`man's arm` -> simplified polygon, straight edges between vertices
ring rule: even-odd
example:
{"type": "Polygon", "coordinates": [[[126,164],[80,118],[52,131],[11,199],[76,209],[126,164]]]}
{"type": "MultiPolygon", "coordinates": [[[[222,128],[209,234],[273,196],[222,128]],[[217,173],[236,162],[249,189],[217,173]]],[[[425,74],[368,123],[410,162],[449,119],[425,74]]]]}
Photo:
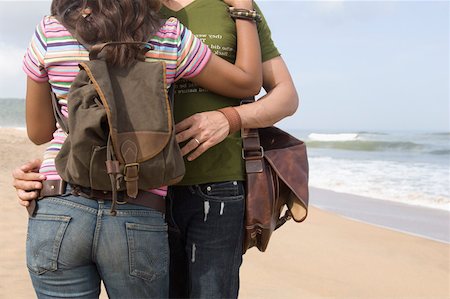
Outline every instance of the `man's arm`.
{"type": "Polygon", "coordinates": [[[261,128],[271,126],[282,119],[295,113],[299,104],[299,98],[294,84],[288,69],[284,61],[281,57],[276,57],[263,63],[263,86],[267,93],[256,102],[249,104],[235,107],[241,117],[242,125],[243,128],[261,128]]]}
{"type": "MultiPolygon", "coordinates": [[[[282,58],[278,56],[263,63],[263,85],[267,94],[257,101],[250,104],[235,107],[239,114],[244,128],[258,128],[270,126],[274,124],[285,117],[292,115],[297,109],[299,104],[299,100],[297,92],[291,76],[287,67],[282,58]]],[[[217,111],[207,111],[209,112],[198,113],[182,121],[176,125],[177,138],[177,142],[182,142],[191,139],[182,149],[182,154],[185,155],[196,149],[188,156],[188,160],[193,160],[198,157],[208,149],[224,140],[228,136],[229,126],[228,121],[222,113],[217,111]],[[199,141],[200,145],[195,140],[199,141]]]]}

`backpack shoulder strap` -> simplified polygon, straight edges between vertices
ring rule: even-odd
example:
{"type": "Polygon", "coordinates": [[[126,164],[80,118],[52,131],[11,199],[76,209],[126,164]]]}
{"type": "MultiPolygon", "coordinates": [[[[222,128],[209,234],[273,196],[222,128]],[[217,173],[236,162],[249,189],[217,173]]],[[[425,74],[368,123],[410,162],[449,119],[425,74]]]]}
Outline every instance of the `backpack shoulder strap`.
{"type": "Polygon", "coordinates": [[[174,106],[174,85],[176,84],[172,83],[168,91],[168,97],[170,106],[173,112],[174,106]]]}
{"type": "Polygon", "coordinates": [[[64,132],[69,133],[69,129],[68,125],[67,118],[62,114],[58,100],[55,93],[52,91],[50,92],[52,99],[53,113],[56,121],[64,132]]]}
{"type": "Polygon", "coordinates": [[[115,46],[122,45],[133,46],[137,46],[139,47],[139,51],[137,55],[136,59],[143,61],[145,60],[145,53],[149,51],[149,50],[153,50],[155,48],[149,43],[145,42],[133,41],[129,42],[111,41],[113,42],[108,42],[100,43],[93,45],[89,48],[89,59],[91,60],[95,60],[99,59],[99,55],[106,46],[115,46]]]}

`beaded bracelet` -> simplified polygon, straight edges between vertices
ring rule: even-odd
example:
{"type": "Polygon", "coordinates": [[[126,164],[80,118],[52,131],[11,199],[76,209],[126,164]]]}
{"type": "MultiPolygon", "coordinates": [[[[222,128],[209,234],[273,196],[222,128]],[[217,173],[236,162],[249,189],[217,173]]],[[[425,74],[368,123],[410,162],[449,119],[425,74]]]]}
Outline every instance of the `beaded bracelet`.
{"type": "Polygon", "coordinates": [[[258,23],[262,20],[262,19],[261,15],[257,13],[258,12],[254,10],[242,9],[233,7],[229,7],[228,9],[230,16],[234,19],[242,19],[251,20],[258,23]]]}

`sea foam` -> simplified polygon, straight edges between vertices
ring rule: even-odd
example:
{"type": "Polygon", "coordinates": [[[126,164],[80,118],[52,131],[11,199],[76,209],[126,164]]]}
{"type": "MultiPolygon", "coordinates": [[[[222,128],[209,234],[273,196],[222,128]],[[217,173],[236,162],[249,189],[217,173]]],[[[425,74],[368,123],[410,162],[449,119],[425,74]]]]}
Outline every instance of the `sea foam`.
{"type": "Polygon", "coordinates": [[[408,133],[376,132],[339,133],[334,132],[330,133],[292,132],[296,136],[304,140],[307,146],[310,166],[310,185],[315,187],[380,199],[395,201],[450,211],[450,144],[449,133],[445,132],[437,133],[420,133],[412,132],[408,133]]]}

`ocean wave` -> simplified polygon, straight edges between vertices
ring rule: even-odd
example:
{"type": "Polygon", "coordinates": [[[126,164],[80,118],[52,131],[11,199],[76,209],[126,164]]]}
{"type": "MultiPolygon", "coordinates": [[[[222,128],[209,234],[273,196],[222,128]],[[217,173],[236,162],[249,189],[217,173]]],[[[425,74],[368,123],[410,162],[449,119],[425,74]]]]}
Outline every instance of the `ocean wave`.
{"type": "Polygon", "coordinates": [[[0,100],[0,127],[25,127],[25,99],[17,99],[5,98],[0,100]]]}
{"type": "Polygon", "coordinates": [[[450,137],[450,132],[439,132],[435,133],[431,133],[431,135],[438,136],[450,137]]]}
{"type": "Polygon", "coordinates": [[[306,143],[308,147],[313,148],[326,148],[347,150],[364,151],[398,151],[402,150],[413,151],[420,151],[424,149],[424,145],[412,142],[388,141],[371,141],[363,140],[341,141],[325,141],[307,140],[306,143]]]}
{"type": "Polygon", "coordinates": [[[359,131],[358,134],[359,135],[377,135],[384,136],[388,135],[388,133],[380,132],[363,131],[359,131]]]}
{"type": "Polygon", "coordinates": [[[357,140],[358,136],[358,133],[344,133],[330,134],[316,133],[312,133],[308,135],[309,140],[320,141],[344,141],[357,140]]]}
{"type": "Polygon", "coordinates": [[[438,150],[430,151],[429,154],[436,155],[450,155],[450,149],[444,149],[442,150],[438,150]]]}

